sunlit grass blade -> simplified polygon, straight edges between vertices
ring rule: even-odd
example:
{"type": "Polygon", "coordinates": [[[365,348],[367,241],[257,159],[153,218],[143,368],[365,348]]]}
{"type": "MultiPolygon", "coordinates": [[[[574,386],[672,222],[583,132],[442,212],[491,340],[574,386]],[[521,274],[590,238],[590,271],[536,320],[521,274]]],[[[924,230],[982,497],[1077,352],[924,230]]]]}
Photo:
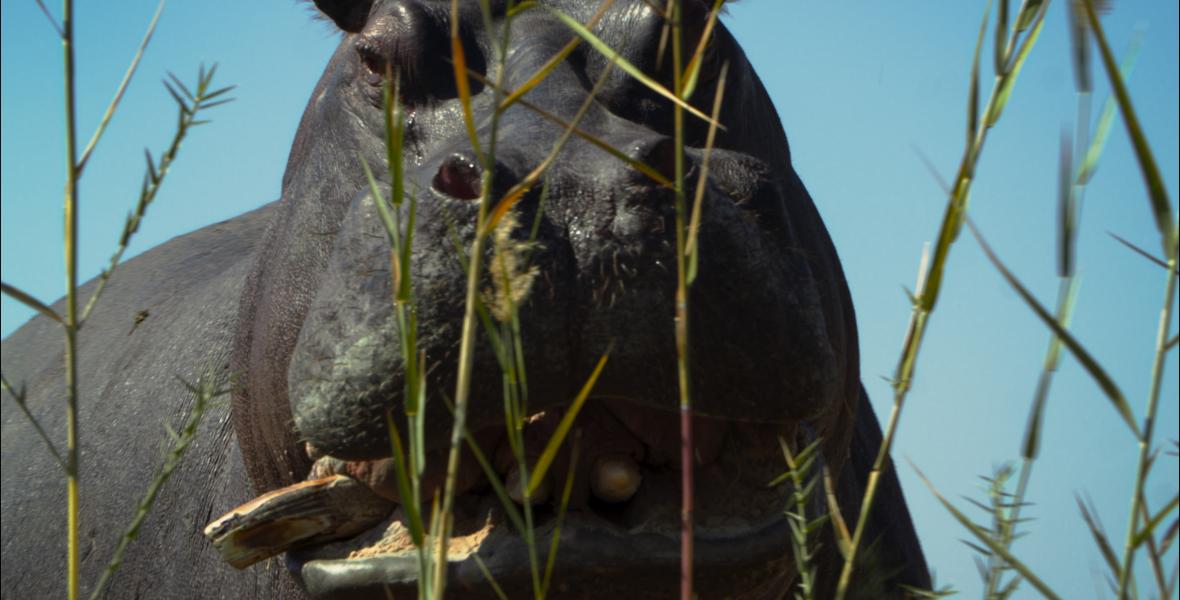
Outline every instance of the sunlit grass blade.
{"type": "Polygon", "coordinates": [[[97,145],[106,129],[126,90],[154,33],[160,16],[167,0],[160,1],[134,56],[104,113],[96,130],[79,157],[76,169],[79,174],[83,171],[91,154],[97,145]]]}
{"type": "MultiPolygon", "coordinates": [[[[586,41],[610,61],[615,62],[618,66],[644,85],[653,91],[678,105],[684,110],[707,123],[714,122],[710,118],[634,66],[582,24],[559,9],[544,5],[543,7],[586,41]]],[[[724,130],[724,126],[717,125],[724,130]]]]}
{"type": "Polygon", "coordinates": [[[1081,345],[1070,332],[1061,326],[1053,316],[1049,313],[1008,269],[989,246],[972,222],[968,221],[968,226],[988,258],[1009,284],[1035,313],[1054,333],[1103,390],[1117,411],[1137,438],[1142,438],[1141,431],[1135,420],[1133,413],[1123,394],[1117,385],[1101,366],[1081,345]]]}
{"type": "Polygon", "coordinates": [[[475,124],[474,116],[471,105],[471,92],[464,48],[460,35],[460,25],[461,21],[458,0],[451,0],[450,20],[451,26],[450,30],[451,60],[455,82],[462,113],[465,128],[475,154],[482,159],[483,154],[475,124]]]}
{"type": "MultiPolygon", "coordinates": [[[[1002,74],[998,74],[999,79],[998,83],[999,87],[995,96],[995,101],[990,104],[990,109],[985,118],[985,125],[990,128],[998,121],[1009,100],[1016,81],[1029,54],[1038,39],[1044,25],[1047,3],[1036,9],[1030,31],[1020,45],[1008,68],[1002,74]]],[[[1022,12],[1028,11],[1027,5],[1022,12]]]]}
{"type": "Polygon", "coordinates": [[[828,509],[838,548],[842,557],[847,559],[849,555],[849,547],[851,546],[852,538],[841,511],[830,471],[825,465],[823,469],[823,481],[828,509]]]}
{"type": "MultiPolygon", "coordinates": [[[[711,9],[703,31],[696,48],[685,69],[684,81],[680,95],[684,100],[688,100],[692,95],[697,85],[701,68],[708,45],[712,38],[712,34],[719,17],[722,6],[726,0],[715,0],[711,9]]],[[[723,85],[726,80],[723,75],[717,79],[723,85]]],[[[715,112],[712,119],[716,120],[715,112]]]]}
{"type": "Polygon", "coordinates": [[[487,220],[482,235],[489,235],[498,225],[500,221],[536,183],[553,163],[570,137],[578,128],[578,124],[595,101],[597,96],[613,68],[612,63],[604,71],[588,94],[576,113],[565,127],[562,134],[556,142],[548,155],[518,183],[511,188],[493,209],[487,220]]]}
{"type": "Polygon", "coordinates": [[[986,530],[975,523],[952,504],[935,488],[922,471],[910,462],[911,466],[938,501],[964,527],[992,552],[1000,556],[1045,597],[1054,600],[1061,600],[1059,596],[1028,567],[992,538],[986,530]]]}
{"type": "MultiPolygon", "coordinates": [[[[580,45],[582,38],[576,35],[529,78],[517,88],[506,94],[505,98],[499,103],[498,111],[505,110],[538,85],[547,77],[580,45]]],[[[604,0],[594,14],[587,23],[586,27],[594,27],[613,3],[615,0],[604,0]]],[[[514,6],[510,13],[516,13],[536,7],[536,2],[524,2],[514,6]]]]}
{"type": "Polygon", "coordinates": [[[1116,240],[1131,250],[1155,264],[1165,269],[1169,268],[1168,263],[1152,254],[1139,246],[1112,232],[1108,231],[1107,233],[1116,240]]]}
{"type": "MultiPolygon", "coordinates": [[[[717,127],[710,123],[699,169],[699,174],[693,202],[684,251],[689,260],[686,279],[686,284],[691,285],[696,277],[699,260],[699,252],[697,247],[704,197],[708,181],[711,154],[714,147],[717,127]]],[[[729,65],[728,62],[721,66],[718,82],[723,82],[716,87],[712,109],[713,122],[715,123],[723,102],[725,85],[729,65]]]]}
{"type": "Polygon", "coordinates": [[[29,294],[7,283],[0,282],[0,292],[23,304],[27,307],[43,315],[60,324],[63,322],[61,316],[56,313],[53,309],[41,302],[29,294]]]}
{"type": "Polygon", "coordinates": [[[612,349],[608,347],[587,379],[579,392],[565,412],[538,459],[529,477],[528,490],[531,495],[535,491],[544,478],[562,443],[568,434],[574,420],[587,399],[609,358],[612,349]]]}
{"type": "MultiPolygon", "coordinates": [[[[612,156],[622,161],[664,187],[673,188],[674,184],[666,177],[653,168],[621,151],[598,137],[579,128],[573,128],[573,133],[612,156]]],[[[568,122],[535,104],[523,99],[519,99],[518,103],[539,115],[564,128],[569,128],[568,122]]],[[[496,89],[495,83],[475,73],[471,73],[472,78],[496,89]]]]}
{"type": "MultiPolygon", "coordinates": [[[[1097,126],[1088,148],[1078,167],[1076,175],[1076,181],[1078,185],[1085,185],[1092,178],[1104,148],[1113,123],[1117,104],[1116,98],[1112,95],[1104,104],[1103,110],[1097,122],[1097,126]]],[[[1132,75],[1144,37],[1143,32],[1138,32],[1132,39],[1124,56],[1120,69],[1121,76],[1124,81],[1128,81],[1132,75]]]]}
{"type": "Polygon", "coordinates": [[[1160,172],[1139,121],[1128,91],[1122,78],[1091,0],[1082,0],[1095,40],[1097,44],[1126,128],[1136,155],[1146,185],[1157,227],[1160,231],[1162,244],[1165,255],[1171,259],[1175,259],[1177,251],[1176,247],[1177,233],[1171,204],[1160,172]]]}
{"type": "MultiPolygon", "coordinates": [[[[968,149],[974,146],[975,137],[979,129],[978,125],[979,115],[979,78],[981,51],[989,19],[992,2],[989,0],[986,5],[980,25],[972,60],[971,77],[968,96],[968,119],[966,140],[968,149]]],[[[1005,14],[1007,10],[1007,0],[1000,0],[1005,14]]],[[[997,45],[997,53],[1001,52],[1002,46],[997,45]]],[[[999,70],[1000,61],[997,57],[997,73],[999,70]]]]}

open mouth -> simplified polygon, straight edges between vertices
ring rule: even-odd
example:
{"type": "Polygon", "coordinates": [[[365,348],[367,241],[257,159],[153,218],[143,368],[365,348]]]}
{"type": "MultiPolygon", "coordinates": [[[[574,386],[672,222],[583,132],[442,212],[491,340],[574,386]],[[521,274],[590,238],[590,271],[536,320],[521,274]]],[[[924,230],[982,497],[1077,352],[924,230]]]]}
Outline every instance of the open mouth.
{"type": "MultiPolygon", "coordinates": [[[[447,590],[459,598],[497,597],[490,579],[510,598],[530,595],[552,561],[552,575],[547,590],[552,597],[661,597],[676,593],[680,571],[681,487],[679,421],[677,414],[614,398],[590,398],[542,482],[527,496],[521,493],[519,459],[501,425],[472,434],[511,500],[513,518],[471,452],[465,452],[456,479],[452,534],[448,542],[447,590]],[[531,540],[517,521],[526,501],[530,504],[531,540]]],[[[205,532],[230,563],[240,568],[286,551],[287,565],[314,598],[380,598],[418,593],[419,557],[397,489],[391,459],[349,462],[325,456],[318,459],[308,481],[264,495],[211,523],[205,532]]],[[[791,576],[789,529],[784,512],[790,484],[768,485],[786,469],[778,439],[793,440],[806,433],[792,424],[769,424],[695,417],[694,564],[701,596],[762,597],[767,589],[784,589],[791,576]]],[[[551,409],[528,418],[523,433],[523,455],[531,468],[561,417],[561,411],[551,409]]],[[[421,481],[423,519],[429,521],[431,498],[443,488],[445,457],[441,451],[429,455],[421,481]]]]}

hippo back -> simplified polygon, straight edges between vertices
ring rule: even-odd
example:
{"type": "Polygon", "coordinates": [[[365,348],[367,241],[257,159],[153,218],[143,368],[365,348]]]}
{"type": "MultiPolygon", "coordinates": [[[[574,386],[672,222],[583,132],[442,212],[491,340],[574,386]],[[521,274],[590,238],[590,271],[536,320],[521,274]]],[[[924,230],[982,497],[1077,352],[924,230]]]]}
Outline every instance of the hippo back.
{"type": "MultiPolygon", "coordinates": [[[[193,399],[180,380],[194,382],[207,371],[223,381],[228,380],[228,353],[237,317],[238,298],[257,243],[274,209],[269,206],[177,238],[130,261],[118,269],[79,338],[82,589],[95,583],[160,465],[167,446],[165,424],[178,429],[192,409],[193,399]]],[[[162,492],[111,584],[106,597],[201,598],[255,598],[264,590],[276,592],[295,587],[280,567],[231,573],[200,535],[204,522],[249,498],[250,492],[226,402],[210,408],[182,463],[162,492]]],[[[8,598],[62,598],[65,586],[65,480],[48,451],[7,393],[2,404],[3,597],[8,598]]],[[[59,447],[64,446],[64,379],[62,331],[46,317],[36,317],[3,342],[3,374],[14,386],[26,388],[29,408],[59,447]]],[[[81,298],[87,299],[96,286],[94,280],[82,287],[81,298]]]]}

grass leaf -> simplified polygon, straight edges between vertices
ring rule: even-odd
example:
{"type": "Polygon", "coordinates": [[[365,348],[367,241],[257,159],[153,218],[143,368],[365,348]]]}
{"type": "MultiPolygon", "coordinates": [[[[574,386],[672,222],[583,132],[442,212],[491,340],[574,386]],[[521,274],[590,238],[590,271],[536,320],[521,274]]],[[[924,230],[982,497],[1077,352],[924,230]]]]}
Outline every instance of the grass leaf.
{"type": "Polygon", "coordinates": [[[1046,325],[1050,327],[1068,349],[1100,386],[1128,426],[1138,439],[1142,436],[1130,407],[1120,389],[1100,365],[1065,328],[1060,325],[1053,317],[1017,279],[999,259],[974,225],[968,219],[968,226],[989,259],[1005,279],[1046,325]]]}
{"type": "MultiPolygon", "coordinates": [[[[1084,185],[1089,182],[1097,168],[1098,161],[1104,149],[1112,125],[1117,104],[1113,95],[1106,100],[1095,131],[1088,148],[1078,167],[1076,175],[1076,181],[1078,185],[1084,185]]],[[[1120,72],[1124,81],[1129,80],[1132,74],[1141,48],[1144,35],[1140,32],[1131,40],[1120,67],[1120,72]]]]}
{"type": "Polygon", "coordinates": [[[0,282],[0,292],[8,296],[41,314],[60,324],[63,323],[62,318],[51,308],[38,300],[29,294],[7,283],[0,282]]]}
{"type": "MultiPolygon", "coordinates": [[[[687,112],[708,123],[713,123],[713,120],[644,73],[625,59],[605,42],[599,38],[584,25],[572,17],[556,8],[545,5],[543,7],[586,41],[607,59],[615,63],[622,69],[651,90],[680,106],[687,112]]],[[[724,126],[717,125],[724,130],[724,126]]]]}
{"type": "Polygon", "coordinates": [[[1165,255],[1170,259],[1176,259],[1177,231],[1170,201],[1160,172],[1131,102],[1130,95],[1120,74],[1091,0],[1082,0],[1087,16],[1104,64],[1128,134],[1131,140],[1147,188],[1153,214],[1161,236],[1161,241],[1165,255]]]}
{"type": "Polygon", "coordinates": [[[943,507],[962,525],[994,553],[1002,557],[1011,567],[1022,575],[1027,581],[1047,598],[1055,600],[1061,600],[1059,596],[1040,579],[1034,572],[999,543],[991,538],[987,531],[977,526],[952,504],[943,497],[923,473],[911,462],[911,466],[917,473],[919,477],[943,507]]]}
{"type": "Polygon", "coordinates": [[[575,398],[566,411],[538,459],[530,475],[528,485],[528,491],[530,495],[536,491],[540,483],[544,478],[561,444],[567,435],[575,418],[587,399],[608,360],[611,350],[609,347],[602,355],[593,371],[575,398]]]}

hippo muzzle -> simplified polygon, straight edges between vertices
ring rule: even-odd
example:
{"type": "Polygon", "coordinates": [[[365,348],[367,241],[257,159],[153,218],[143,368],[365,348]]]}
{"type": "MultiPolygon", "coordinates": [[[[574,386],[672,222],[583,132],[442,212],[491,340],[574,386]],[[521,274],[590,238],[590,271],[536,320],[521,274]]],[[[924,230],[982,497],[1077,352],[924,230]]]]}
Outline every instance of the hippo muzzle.
{"type": "MultiPolygon", "coordinates": [[[[465,254],[473,237],[484,175],[464,129],[449,60],[450,2],[396,0],[358,10],[355,3],[316,2],[346,33],[305,115],[320,136],[297,139],[292,164],[330,154],[345,162],[330,168],[318,162],[284,182],[290,230],[271,234],[273,250],[260,259],[254,292],[280,334],[255,325],[254,355],[286,357],[286,372],[248,385],[252,412],[265,403],[280,415],[288,408],[297,438],[317,461],[309,478],[348,474],[390,503],[388,518],[355,538],[292,550],[287,563],[315,597],[382,597],[387,589],[399,595],[416,587],[418,566],[393,482],[387,414],[403,429],[405,370],[393,303],[390,245],[368,185],[351,159],[383,171],[382,73],[397,73],[406,111],[406,189],[416,210],[410,274],[427,383],[425,488],[441,485],[452,420],[446,407],[455,378],[466,285],[465,254]],[[317,248],[293,270],[283,265],[285,236],[317,248]],[[295,297],[266,298],[268,284],[288,277],[307,284],[295,297]]],[[[697,432],[697,562],[702,596],[776,597],[794,577],[784,505],[789,487],[767,485],[784,470],[779,438],[796,445],[817,437],[847,444],[849,407],[858,392],[856,344],[846,289],[823,225],[793,170],[777,115],[735,41],[719,26],[709,44],[695,105],[726,85],[726,101],[718,119],[724,127],[708,157],[699,234],[700,257],[690,295],[691,383],[697,432]]],[[[571,500],[559,534],[553,591],[561,597],[659,597],[676,591],[679,568],[678,393],[674,328],[676,277],[674,196],[671,189],[576,135],[565,144],[540,184],[520,200],[496,234],[529,272],[527,293],[516,299],[528,388],[527,453],[536,454],[599,360],[610,349],[610,359],[575,424],[580,434],[560,453],[547,485],[557,491],[572,477],[571,500]]],[[[572,31],[538,7],[514,17],[505,53],[494,49],[508,21],[495,1],[489,32],[475,2],[459,3],[466,62],[483,77],[471,80],[478,137],[485,146],[496,139],[492,202],[544,161],[565,130],[549,114],[569,123],[599,85],[577,127],[672,179],[675,156],[670,105],[583,43],[521,102],[492,117],[502,95],[490,82],[511,91],[528,80],[572,39],[572,31]]],[[[492,595],[479,560],[513,598],[532,590],[528,546],[505,518],[478,464],[467,454],[460,470],[449,589],[470,597],[492,595]]],[[[501,477],[511,479],[513,467],[505,436],[502,372],[481,332],[466,423],[501,477]]],[[[647,1],[615,0],[593,29],[629,61],[656,76],[669,70],[658,54],[662,18],[647,1]]],[[[687,126],[687,190],[693,190],[706,166],[703,122],[687,126]]],[[[545,561],[557,524],[555,490],[537,502],[536,547],[545,561]]],[[[699,35],[707,18],[706,3],[684,0],[686,33],[699,35]]],[[[598,2],[546,0],[584,23],[590,20],[598,2]]],[[[486,305],[495,304],[495,284],[488,275],[481,285],[486,305]]],[[[294,466],[277,481],[290,483],[303,477],[294,466]]],[[[412,202],[401,203],[404,223],[412,202]]]]}

